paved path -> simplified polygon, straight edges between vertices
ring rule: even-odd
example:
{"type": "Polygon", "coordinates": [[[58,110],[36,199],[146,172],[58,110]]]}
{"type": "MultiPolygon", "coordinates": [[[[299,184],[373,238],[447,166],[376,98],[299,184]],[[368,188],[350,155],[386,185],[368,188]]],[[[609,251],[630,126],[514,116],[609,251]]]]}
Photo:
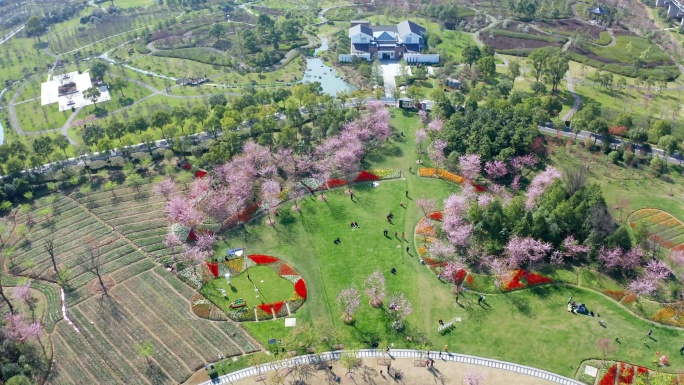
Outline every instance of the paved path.
{"type": "MultiPolygon", "coordinates": [[[[480,39],[480,34],[481,32],[494,27],[498,20],[492,16],[487,14],[487,16],[491,22],[490,24],[477,31],[473,34],[473,38],[478,46],[484,47],[485,43],[480,39]]],[[[503,64],[497,64],[497,66],[501,66],[508,67],[509,63],[509,60],[503,56],[495,52],[495,56],[498,56],[503,62],[503,64]]]]}
{"type": "Polygon", "coordinates": [[[570,92],[574,99],[573,106],[562,118],[561,121],[566,121],[570,120],[579,109],[581,104],[581,101],[578,95],[574,91],[574,86],[573,79],[571,75],[569,69],[566,73],[567,87],[569,92],[570,92]]]}
{"type": "Polygon", "coordinates": [[[391,61],[380,61],[383,75],[383,80],[385,91],[385,97],[393,97],[393,92],[397,87],[396,78],[399,74],[400,62],[393,60],[391,61]]]}
{"type": "Polygon", "coordinates": [[[25,25],[22,25],[20,26],[8,34],[4,36],[3,37],[1,41],[0,39],[0,44],[2,44],[9,40],[12,37],[25,28],[25,25]]]}
{"type": "MultiPolygon", "coordinates": [[[[504,378],[509,382],[497,382],[497,384],[546,384],[581,385],[578,381],[539,369],[503,361],[453,353],[443,354],[439,358],[439,352],[432,351],[428,353],[435,361],[435,367],[428,370],[423,366],[415,367],[413,362],[422,363],[426,360],[425,351],[402,349],[390,349],[389,354],[393,367],[398,360],[404,361],[402,373],[401,383],[413,384],[434,382],[460,384],[460,378],[456,378],[442,374],[447,363],[462,364],[505,372],[504,378]],[[534,380],[529,382],[525,379],[534,380]]],[[[254,367],[244,369],[222,376],[215,380],[202,383],[202,385],[227,384],[257,376],[263,373],[311,364],[316,366],[321,365],[326,371],[328,362],[337,362],[340,358],[342,352],[336,351],[321,354],[316,356],[312,355],[303,356],[281,361],[275,364],[267,364],[258,369],[254,367]]],[[[361,368],[357,371],[356,378],[345,378],[343,382],[365,381],[361,383],[376,383],[367,380],[367,376],[380,377],[377,371],[385,368],[385,364],[379,366],[378,361],[388,357],[384,350],[364,349],[359,351],[358,355],[359,359],[366,359],[367,369],[361,368]]],[[[335,364],[332,373],[344,374],[335,364]]],[[[254,383],[254,379],[239,384],[254,383]]]]}

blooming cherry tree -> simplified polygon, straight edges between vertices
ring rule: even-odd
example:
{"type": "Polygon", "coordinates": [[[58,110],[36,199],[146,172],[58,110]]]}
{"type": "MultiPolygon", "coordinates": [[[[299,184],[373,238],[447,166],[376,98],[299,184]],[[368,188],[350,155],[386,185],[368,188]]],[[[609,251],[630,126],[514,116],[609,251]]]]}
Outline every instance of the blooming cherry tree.
{"type": "Polygon", "coordinates": [[[485,171],[489,176],[491,178],[495,179],[500,178],[508,174],[508,169],[506,163],[500,160],[492,160],[494,161],[489,161],[485,163],[485,168],[484,166],[485,171]]]}
{"type": "Polygon", "coordinates": [[[443,129],[443,127],[444,123],[442,119],[438,117],[435,117],[428,125],[428,130],[432,133],[437,134],[435,133],[440,133],[443,129]]]}
{"type": "Polygon", "coordinates": [[[427,137],[427,132],[425,129],[421,129],[417,131],[416,130],[415,138],[415,142],[418,150],[418,154],[421,155],[423,154],[423,145],[427,137]]]}
{"type": "Polygon", "coordinates": [[[505,248],[505,252],[510,266],[516,268],[526,265],[531,266],[541,263],[551,250],[552,248],[551,243],[542,242],[530,237],[523,238],[516,236],[510,238],[505,248]]]}
{"type": "Polygon", "coordinates": [[[404,322],[406,317],[411,314],[413,310],[411,302],[407,299],[403,293],[395,293],[390,296],[388,300],[389,305],[388,310],[390,316],[393,320],[392,327],[396,330],[401,330],[404,326],[404,322]]]}
{"type": "Polygon", "coordinates": [[[443,260],[452,257],[456,254],[456,249],[454,245],[443,241],[439,239],[435,241],[430,243],[428,247],[428,251],[430,255],[434,258],[438,260],[443,260]]]}
{"type": "Polygon", "coordinates": [[[526,209],[531,210],[535,208],[537,203],[537,200],[555,180],[560,178],[562,175],[555,167],[548,167],[546,170],[536,175],[530,184],[526,193],[527,200],[526,203],[526,209]]]}
{"type": "Polygon", "coordinates": [[[422,123],[423,127],[426,127],[429,122],[429,118],[427,112],[424,110],[420,110],[418,114],[422,123]]]}
{"type": "Polygon", "coordinates": [[[482,168],[481,163],[481,159],[480,155],[474,154],[465,154],[467,155],[460,156],[459,159],[461,174],[466,178],[472,181],[476,179],[480,173],[482,168]]]}
{"type": "Polygon", "coordinates": [[[344,289],[338,294],[337,299],[338,303],[344,308],[344,313],[342,318],[345,323],[352,323],[354,320],[354,315],[358,309],[360,305],[360,293],[356,288],[350,287],[345,289],[344,289]]]}
{"type": "Polygon", "coordinates": [[[386,295],[386,291],[385,278],[382,272],[378,270],[371,274],[364,282],[364,292],[370,299],[370,305],[377,308],[381,306],[386,295]]]}
{"type": "Polygon", "coordinates": [[[460,261],[449,261],[444,268],[444,270],[442,273],[442,277],[448,282],[455,284],[460,284],[459,275],[465,268],[464,264],[460,261]]]}
{"type": "Polygon", "coordinates": [[[30,289],[29,282],[21,284],[14,287],[13,291],[13,295],[15,299],[23,301],[29,308],[33,309],[33,298],[30,289]]]}
{"type": "Polygon", "coordinates": [[[431,160],[438,166],[443,166],[446,161],[446,158],[444,154],[444,151],[448,145],[448,143],[441,139],[437,139],[432,143],[432,147],[428,154],[431,160]]]}
{"type": "Polygon", "coordinates": [[[169,178],[166,178],[156,184],[153,189],[154,193],[159,196],[163,196],[167,201],[170,196],[174,195],[178,190],[177,186],[173,180],[169,178]]]}
{"type": "Polygon", "coordinates": [[[428,213],[435,211],[436,205],[435,200],[423,197],[421,198],[416,200],[416,205],[422,212],[425,217],[428,213]]]}

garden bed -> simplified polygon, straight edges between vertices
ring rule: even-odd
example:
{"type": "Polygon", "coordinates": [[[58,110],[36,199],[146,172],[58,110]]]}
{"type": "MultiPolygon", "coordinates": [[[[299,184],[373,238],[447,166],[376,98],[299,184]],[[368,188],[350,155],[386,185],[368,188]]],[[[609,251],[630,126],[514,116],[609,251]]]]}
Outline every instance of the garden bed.
{"type": "Polygon", "coordinates": [[[552,46],[559,46],[562,44],[539,40],[525,39],[502,36],[496,36],[492,39],[487,33],[480,35],[481,40],[486,44],[492,46],[495,50],[528,49],[533,49],[552,46]]]}
{"type": "Polygon", "coordinates": [[[568,36],[572,36],[577,31],[587,32],[593,39],[599,39],[601,31],[602,32],[606,30],[601,27],[583,22],[573,19],[561,19],[557,20],[536,21],[536,25],[545,30],[568,36]]]}

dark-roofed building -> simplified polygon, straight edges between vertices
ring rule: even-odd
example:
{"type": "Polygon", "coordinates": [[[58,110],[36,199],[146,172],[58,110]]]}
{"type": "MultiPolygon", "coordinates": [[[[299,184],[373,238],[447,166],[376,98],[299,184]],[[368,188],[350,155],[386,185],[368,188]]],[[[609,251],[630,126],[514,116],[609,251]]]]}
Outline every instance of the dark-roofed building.
{"type": "Polygon", "coordinates": [[[421,62],[432,63],[439,62],[439,55],[420,54],[424,43],[425,28],[409,20],[404,21],[394,26],[371,26],[369,21],[361,20],[353,20],[348,33],[351,43],[350,55],[340,55],[339,61],[350,61],[355,57],[370,61],[376,58],[386,60],[396,60],[403,59],[409,62],[421,62]]]}

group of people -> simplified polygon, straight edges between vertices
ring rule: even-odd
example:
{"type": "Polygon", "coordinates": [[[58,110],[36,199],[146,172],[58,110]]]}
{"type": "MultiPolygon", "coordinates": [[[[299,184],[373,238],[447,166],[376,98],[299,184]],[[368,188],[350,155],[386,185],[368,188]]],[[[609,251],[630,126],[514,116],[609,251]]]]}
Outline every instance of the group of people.
{"type": "Polygon", "coordinates": [[[350,223],[352,229],[357,228],[357,229],[361,227],[359,226],[358,222],[354,222],[356,221],[352,222],[351,221],[351,225],[350,223]]]}

